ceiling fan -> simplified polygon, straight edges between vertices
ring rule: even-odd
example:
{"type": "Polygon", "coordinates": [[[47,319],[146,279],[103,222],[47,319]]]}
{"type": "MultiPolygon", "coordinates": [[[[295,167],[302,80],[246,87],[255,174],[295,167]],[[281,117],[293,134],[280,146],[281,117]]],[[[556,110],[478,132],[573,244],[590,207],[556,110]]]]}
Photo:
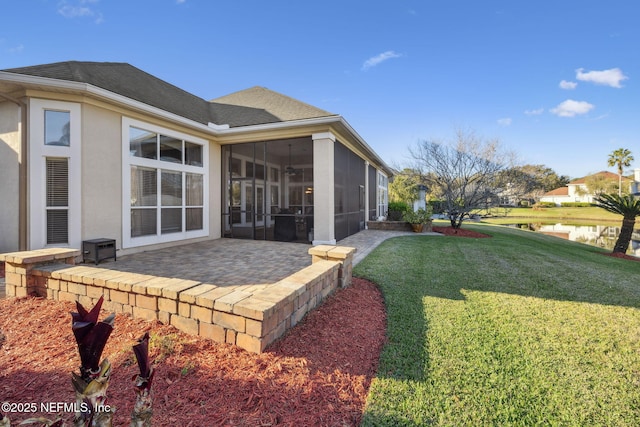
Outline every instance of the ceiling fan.
{"type": "Polygon", "coordinates": [[[292,176],[300,173],[304,170],[302,169],[296,169],[292,167],[291,148],[291,144],[289,144],[289,163],[287,167],[285,169],[285,173],[290,176],[292,176]]]}

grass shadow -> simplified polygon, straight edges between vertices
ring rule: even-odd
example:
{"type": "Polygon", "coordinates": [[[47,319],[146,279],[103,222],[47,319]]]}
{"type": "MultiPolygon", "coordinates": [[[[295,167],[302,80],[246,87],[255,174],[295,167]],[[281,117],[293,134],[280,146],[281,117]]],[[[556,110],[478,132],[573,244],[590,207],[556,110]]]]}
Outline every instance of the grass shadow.
{"type": "MultiPolygon", "coordinates": [[[[455,417],[461,414],[473,420],[492,420],[499,424],[509,419],[519,425],[527,419],[535,423],[541,420],[539,411],[552,411],[550,419],[558,420],[568,416],[585,420],[592,416],[599,420],[598,403],[583,399],[567,403],[562,384],[570,389],[573,377],[602,390],[603,397],[612,380],[596,380],[607,375],[615,379],[619,372],[603,367],[594,377],[592,369],[582,369],[602,356],[592,350],[595,341],[606,350],[618,342],[601,331],[615,332],[622,345],[629,345],[624,325],[634,325],[632,308],[640,308],[640,288],[637,284],[640,263],[605,256],[596,248],[547,236],[502,227],[464,225],[492,236],[492,240],[454,237],[405,236],[388,239],[355,267],[353,275],[371,280],[379,286],[386,301],[388,342],[382,352],[378,374],[372,385],[362,425],[450,425],[442,419],[453,417],[459,425],[474,425],[455,417]],[[608,321],[615,318],[623,324],[619,329],[608,321]],[[604,324],[594,324],[593,319],[599,319],[604,324]],[[447,414],[437,421],[439,414],[447,414]]],[[[627,365],[624,372],[634,372],[632,359],[612,353],[627,365]]],[[[624,419],[627,406],[622,404],[622,411],[613,415],[624,419]]],[[[629,395],[621,385],[617,397],[629,395]]]]}

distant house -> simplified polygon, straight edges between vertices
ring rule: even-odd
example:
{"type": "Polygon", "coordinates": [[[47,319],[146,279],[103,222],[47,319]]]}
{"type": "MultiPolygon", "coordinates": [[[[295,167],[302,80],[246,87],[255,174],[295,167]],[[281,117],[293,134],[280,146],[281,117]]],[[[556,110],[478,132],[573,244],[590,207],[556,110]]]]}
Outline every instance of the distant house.
{"type": "Polygon", "coordinates": [[[74,61],[0,70],[0,252],[36,249],[51,246],[80,248],[82,241],[97,238],[113,238],[122,254],[196,241],[228,237],[332,244],[365,228],[366,221],[384,215],[387,209],[387,183],[393,172],[343,117],[259,86],[207,101],[125,63],[81,62],[74,61]]]}
{"type": "MultiPolygon", "coordinates": [[[[550,202],[554,203],[558,206],[565,202],[579,202],[592,203],[596,194],[591,193],[588,188],[588,182],[591,180],[612,181],[617,185],[619,178],[617,174],[607,171],[602,171],[597,173],[573,180],[564,187],[557,188],[546,193],[540,198],[540,202],[550,202]]],[[[633,176],[622,176],[622,184],[623,188],[627,187],[630,193],[635,194],[640,193],[640,169],[635,169],[633,176]]]]}

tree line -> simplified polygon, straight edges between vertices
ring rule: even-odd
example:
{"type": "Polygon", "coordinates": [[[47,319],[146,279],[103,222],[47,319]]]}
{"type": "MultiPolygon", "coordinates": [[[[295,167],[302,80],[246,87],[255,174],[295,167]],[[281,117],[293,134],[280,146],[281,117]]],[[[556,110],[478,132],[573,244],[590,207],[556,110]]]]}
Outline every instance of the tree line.
{"type": "MultiPolygon", "coordinates": [[[[473,132],[457,129],[453,139],[449,141],[424,140],[409,149],[409,164],[399,169],[389,186],[389,201],[411,203],[418,199],[419,186],[426,186],[429,200],[438,200],[442,212],[448,216],[452,227],[459,228],[464,220],[470,216],[472,212],[500,205],[516,206],[522,203],[533,204],[549,191],[567,185],[570,181],[569,176],[559,175],[546,165],[518,164],[514,153],[505,149],[497,139],[483,139],[473,132]]],[[[609,155],[607,162],[609,167],[616,166],[618,170],[618,183],[605,182],[596,176],[584,181],[588,191],[596,196],[594,202],[597,206],[623,216],[623,229],[613,252],[626,252],[636,218],[640,213],[640,201],[622,187],[623,169],[631,165],[633,157],[629,149],[620,148],[609,155]]]]}

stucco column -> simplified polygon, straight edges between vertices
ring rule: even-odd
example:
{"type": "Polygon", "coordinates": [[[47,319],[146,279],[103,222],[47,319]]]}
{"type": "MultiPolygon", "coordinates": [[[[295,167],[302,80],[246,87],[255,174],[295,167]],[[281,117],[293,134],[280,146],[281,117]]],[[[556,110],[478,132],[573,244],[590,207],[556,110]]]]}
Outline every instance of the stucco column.
{"type": "Polygon", "coordinates": [[[370,201],[369,199],[370,191],[369,184],[370,186],[369,175],[369,169],[370,163],[367,161],[365,161],[365,198],[365,229],[368,229],[368,223],[370,219],[369,214],[370,216],[370,201]]]}
{"type": "Polygon", "coordinates": [[[335,136],[330,132],[312,134],[313,144],[313,170],[314,192],[314,236],[313,245],[326,244],[335,244],[335,222],[334,175],[334,150],[335,136]]]}

